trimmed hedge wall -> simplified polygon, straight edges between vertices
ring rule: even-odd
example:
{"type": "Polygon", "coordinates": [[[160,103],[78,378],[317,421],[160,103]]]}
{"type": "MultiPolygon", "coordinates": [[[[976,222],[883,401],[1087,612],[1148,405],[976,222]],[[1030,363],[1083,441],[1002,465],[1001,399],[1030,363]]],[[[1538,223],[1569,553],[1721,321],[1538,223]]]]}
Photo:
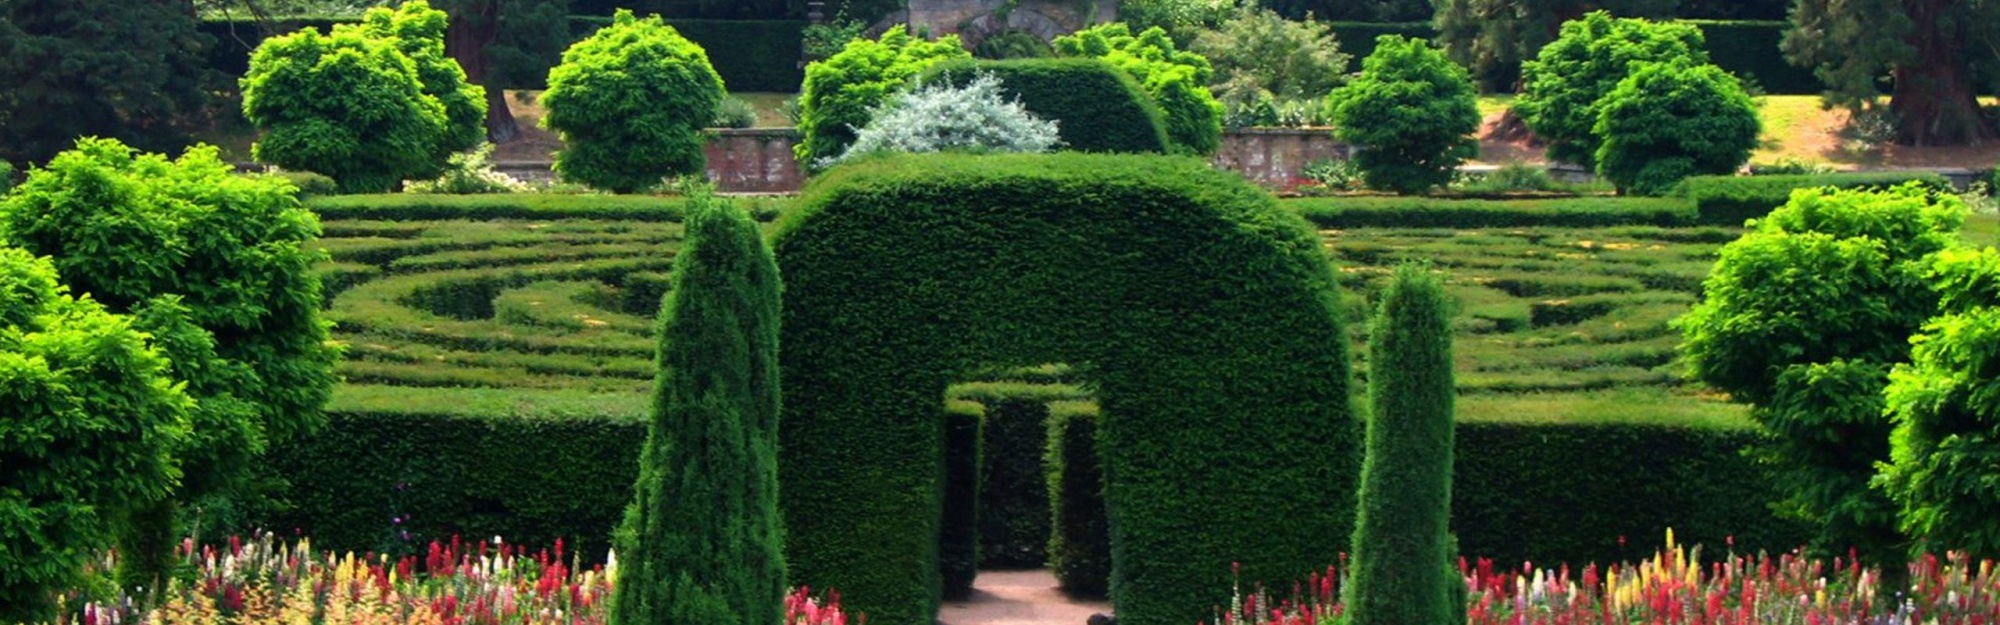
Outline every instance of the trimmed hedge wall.
{"type": "Polygon", "coordinates": [[[1936,173],[1916,171],[1880,171],[1830,174],[1752,176],[1700,176],[1688,178],[1677,189],[1677,193],[1691,201],[1701,223],[1739,226],[1749,219],[1760,218],[1787,202],[1793,189],[1829,186],[1846,189],[1861,188],[1881,188],[1909,182],[1918,182],[1934,190],[1949,193],[1953,188],[1948,181],[1936,173]]]}
{"type": "Polygon", "coordinates": [[[980,533],[983,462],[982,443],[986,422],[985,407],[975,402],[948,401],[943,411],[945,468],[942,528],[940,532],[940,571],[942,578],[942,596],[948,600],[961,600],[970,596],[981,560],[980,533]]]}
{"type": "Polygon", "coordinates": [[[1049,564],[1062,591],[1073,596],[1100,598],[1108,595],[1111,572],[1111,552],[1108,521],[1103,498],[1103,478],[1096,447],[1099,416],[1096,405],[1082,402],[1064,402],[1051,405],[1046,463],[1052,531],[1048,539],[1049,564]]]}
{"type": "MultiPolygon", "coordinates": [[[[676,196],[582,194],[491,194],[459,195],[398,193],[359,195],[318,196],[306,198],[304,205],[325,220],[378,220],[585,219],[623,220],[650,222],[679,222],[686,199],[676,196]]],[[[789,200],[774,198],[748,198],[736,201],[760,221],[767,221],[776,216],[789,200]]]]}
{"type": "Polygon", "coordinates": [[[1040,118],[1056,120],[1063,149],[1085,152],[1165,153],[1168,141],[1161,109],[1128,74],[1099,59],[1068,58],[1064,59],[1025,59],[1000,61],[971,59],[943,62],[928,69],[923,76],[926,80],[944,77],[959,85],[968,84],[977,73],[992,73],[1000,78],[1005,96],[1019,100],[1026,110],[1040,118]]]}
{"type": "Polygon", "coordinates": [[[1281,204],[1294,210],[1316,225],[1328,228],[1465,228],[1553,226],[1586,228],[1631,225],[1648,225],[1672,227],[1693,225],[1696,220],[1694,206],[1680,198],[1638,198],[1590,197],[1532,200],[1503,200],[1368,196],[1364,197],[1303,198],[1285,200],[1281,204]]]}
{"type": "Polygon", "coordinates": [[[786,389],[781,474],[793,582],[841,589],[844,606],[887,625],[929,624],[937,615],[943,428],[935,415],[950,378],[979,367],[1065,362],[1091,370],[1106,418],[1101,445],[1114,558],[1112,596],[1121,624],[1154,625],[1195,621],[1228,598],[1232,562],[1253,579],[1297,579],[1334,561],[1352,516],[1359,433],[1349,405],[1347,347],[1331,265],[1310,227],[1239,176],[1190,158],[1063,153],[1047,155],[904,155],[842,166],[816,179],[774,238],[786,289],[782,358],[786,389]]]}
{"type": "MultiPolygon", "coordinates": [[[[666,20],[668,24],[707,51],[710,61],[730,92],[797,92],[804,76],[798,62],[802,57],[802,34],[806,21],[666,20]]],[[[215,39],[206,54],[209,67],[233,77],[246,73],[250,54],[265,38],[308,27],[327,32],[333,24],[355,22],[350,18],[303,18],[278,21],[271,31],[266,31],[252,18],[204,20],[197,29],[215,39]]],[[[611,17],[572,15],[568,19],[572,42],[583,39],[611,22],[611,17]]],[[[528,60],[533,67],[515,68],[514,75],[546,76],[547,69],[559,62],[560,49],[547,57],[528,60]]],[[[501,85],[507,89],[545,89],[547,84],[539,80],[530,83],[501,85]]]]}

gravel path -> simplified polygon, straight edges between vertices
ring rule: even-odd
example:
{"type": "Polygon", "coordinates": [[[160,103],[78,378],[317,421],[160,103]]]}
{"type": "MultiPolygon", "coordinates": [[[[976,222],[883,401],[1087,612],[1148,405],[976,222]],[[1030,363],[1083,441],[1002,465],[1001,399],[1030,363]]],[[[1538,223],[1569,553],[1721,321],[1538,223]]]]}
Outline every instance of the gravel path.
{"type": "Polygon", "coordinates": [[[1056,581],[1049,570],[1023,570],[1019,571],[982,571],[978,574],[971,598],[965,601],[944,603],[939,618],[944,625],[1084,625],[1092,614],[1112,612],[1110,603],[1073,600],[1056,590],[1056,581]]]}

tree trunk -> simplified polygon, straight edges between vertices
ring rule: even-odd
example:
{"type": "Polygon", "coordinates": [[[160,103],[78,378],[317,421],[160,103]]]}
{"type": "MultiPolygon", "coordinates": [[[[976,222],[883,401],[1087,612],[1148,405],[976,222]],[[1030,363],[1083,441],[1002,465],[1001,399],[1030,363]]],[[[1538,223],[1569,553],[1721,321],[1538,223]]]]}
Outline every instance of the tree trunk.
{"type": "Polygon", "coordinates": [[[1904,0],[1913,26],[1908,42],[1914,53],[1910,64],[1896,66],[1892,71],[1894,82],[1890,108],[1900,122],[1897,140],[1898,144],[1914,146],[1936,146],[1978,144],[1996,138],[1993,124],[1983,116],[1978,104],[1971,69],[1965,61],[1961,48],[1966,39],[1966,24],[1944,25],[1951,21],[1947,13],[1953,9],[1954,0],[1904,0]]]}
{"type": "Polygon", "coordinates": [[[513,141],[519,137],[520,129],[508,106],[503,88],[492,83],[485,50],[498,39],[500,0],[487,0],[479,3],[475,11],[462,11],[452,14],[446,35],[447,53],[455,59],[465,71],[469,83],[485,86],[488,111],[485,125],[488,131],[488,140],[497,145],[513,141]]]}

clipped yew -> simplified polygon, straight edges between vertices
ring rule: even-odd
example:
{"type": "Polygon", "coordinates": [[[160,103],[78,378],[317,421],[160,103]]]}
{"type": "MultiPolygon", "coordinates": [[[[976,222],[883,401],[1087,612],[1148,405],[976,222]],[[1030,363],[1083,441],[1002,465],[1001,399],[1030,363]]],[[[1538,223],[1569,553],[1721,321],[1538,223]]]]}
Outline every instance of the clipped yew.
{"type": "Polygon", "coordinates": [[[1345,590],[1352,625],[1454,625],[1462,621],[1463,582],[1447,564],[1454,556],[1449,528],[1454,439],[1454,388],[1450,310],[1441,279],[1424,266],[1406,264],[1395,269],[1370,330],[1369,393],[1372,410],[1368,420],[1356,526],[1354,531],[1352,577],[1345,590]]]}
{"type": "Polygon", "coordinates": [[[634,499],[619,532],[620,578],[614,595],[613,622],[628,625],[667,623],[778,625],[782,620],[785,574],[777,502],[777,440],[779,389],[777,342],[780,288],[778,270],[755,222],[745,213],[696,187],[687,208],[685,238],[673,265],[672,286],[659,316],[657,366],[652,419],[641,455],[634,499]]]}
{"type": "Polygon", "coordinates": [[[554,169],[564,179],[619,193],[633,193],[660,185],[667,177],[702,173],[705,169],[704,132],[725,92],[723,82],[713,68],[704,49],[679,34],[656,15],[641,19],[621,8],[612,23],[564,51],[561,64],[549,70],[548,89],[539,100],[547,111],[542,125],[560,134],[565,146],[556,153],[554,169]]]}

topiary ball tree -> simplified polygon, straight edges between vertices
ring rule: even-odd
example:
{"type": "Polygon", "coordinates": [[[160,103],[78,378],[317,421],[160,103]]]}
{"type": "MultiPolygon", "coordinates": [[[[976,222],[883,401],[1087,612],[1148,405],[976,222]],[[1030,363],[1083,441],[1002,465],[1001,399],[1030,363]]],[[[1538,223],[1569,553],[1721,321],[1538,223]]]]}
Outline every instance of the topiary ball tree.
{"type": "Polygon", "coordinates": [[[1455,421],[1451,313],[1441,279],[1421,265],[1398,266],[1381,298],[1380,308],[1370,328],[1369,395],[1372,406],[1366,430],[1366,453],[1361,476],[1351,578],[1344,591],[1352,625],[1463,625],[1464,582],[1449,563],[1455,558],[1449,528],[1455,421]]]}
{"type": "Polygon", "coordinates": [[[1329,113],[1339,138],[1361,149],[1354,157],[1367,186],[1406,194],[1420,193],[1449,183],[1458,166],[1477,153],[1477,142],[1473,137],[1480,124],[1475,90],[1466,71],[1423,40],[1384,34],[1363,64],[1363,69],[1357,77],[1328,96],[1329,113]]]}
{"type": "Polygon", "coordinates": [[[124,532],[124,517],[170,495],[180,474],[172,455],[187,434],[190,402],[168,376],[167,362],[128,318],[110,314],[90,298],[72,299],[49,261],[17,248],[0,247],[0,456],[7,463],[0,475],[0,622],[52,622],[55,594],[82,586],[86,568],[124,532]]]}
{"type": "Polygon", "coordinates": [[[444,11],[431,8],[427,0],[408,0],[393,10],[385,7],[374,7],[363,14],[361,27],[368,36],[389,41],[414,64],[422,93],[437,100],[444,107],[446,123],[444,132],[433,146],[432,153],[435,170],[410,175],[405,179],[427,179],[439,177],[446,170],[449,156],[477,148],[485,139],[485,119],[488,106],[484,87],[469,83],[464,70],[444,49],[449,16],[444,11]]]}
{"type": "Polygon", "coordinates": [[[1228,598],[1232,561],[1252,580],[1295,580],[1334,562],[1351,527],[1360,432],[1349,407],[1346,343],[1331,265],[1309,225],[1239,177],[1192,158],[1059,153],[1046,155],[910,155],[867,160],[832,170],[814,182],[777,232],[774,246],[785,286],[780,360],[786,392],[779,468],[790,572],[797,585],[840,590],[844,607],[887,625],[930,624],[938,608],[945,427],[940,415],[946,383],[980,367],[1065,362],[1090,372],[1104,419],[1097,447],[1104,470],[1112,555],[1111,596],[1121,624],[1177,625],[1199,620],[1228,598]]]}
{"type": "Polygon", "coordinates": [[[613,624],[693,623],[779,625],[783,619],[785,576],[777,502],[778,347],[779,274],[757,224],[744,212],[697,188],[690,195],[683,244],[674,262],[672,286],[660,312],[653,416],[642,452],[634,500],[619,531],[620,574],[614,597],[613,624]]]}
{"type": "Polygon", "coordinates": [[[713,68],[704,49],[680,35],[656,15],[638,19],[628,10],[619,10],[612,23],[564,51],[561,63],[549,71],[547,91],[539,98],[547,112],[542,125],[561,134],[565,146],[556,153],[554,168],[564,179],[619,193],[632,193],[656,187],[665,177],[700,174],[705,170],[704,132],[725,92],[723,82],[713,68]]]}
{"type": "Polygon", "coordinates": [[[842,155],[855,140],[858,130],[868,125],[874,111],[892,94],[902,89],[930,65],[944,60],[970,58],[954,34],[932,42],[910,35],[902,25],[889,27],[877,40],[856,39],[830,58],[807,65],[799,99],[800,116],[798,122],[800,141],[794,148],[796,158],[811,171],[826,159],[842,155]]]}
{"type": "Polygon", "coordinates": [[[1524,62],[1521,77],[1523,87],[1513,106],[1536,136],[1548,143],[1548,157],[1552,160],[1592,167],[1603,137],[1595,131],[1600,116],[1599,101],[1631,73],[1634,63],[1685,61],[1696,65],[1709,63],[1703,35],[1694,25],[1682,22],[1656,22],[1635,18],[1614,18],[1607,11],[1597,11],[1564,23],[1556,40],[1541,49],[1535,59],[1524,62]]]}
{"type": "Polygon", "coordinates": [[[148,584],[168,566],[176,504],[204,497],[234,495],[254,481],[258,458],[268,447],[295,439],[323,425],[339,350],[329,341],[329,325],[321,316],[321,283],[312,268],[324,255],[310,243],[319,233],[318,219],[301,205],[291,184],[279,178],[238,176],[213,147],[197,146],[176,160],[138,152],[114,140],[87,138],[40,169],[0,205],[0,242],[51,258],[62,282],[74,292],[88,293],[110,311],[134,315],[133,326],[149,333],[171,363],[169,371],[197,401],[192,414],[194,435],[174,452],[185,463],[186,477],[174,499],[139,515],[122,559],[129,584],[148,584]]]}
{"type": "Polygon", "coordinates": [[[248,71],[240,81],[245,116],[261,134],[251,151],[257,161],[293,170],[318,172],[334,179],[346,193],[387,192],[404,179],[424,176],[442,165],[437,148],[449,134],[449,119],[443,103],[424,93],[415,62],[396,49],[395,42],[371,36],[359,27],[341,25],[326,36],[311,28],[264,40],[252,54],[248,71]]]}
{"type": "Polygon", "coordinates": [[[1660,196],[1691,175],[1720,175],[1733,173],[1748,161],[1761,129],[1756,106],[1735,76],[1713,65],[1693,65],[1683,62],[1642,64],[1597,102],[1599,118],[1592,132],[1604,139],[1595,153],[1598,174],[1611,182],[1623,193],[1660,196]]]}
{"type": "Polygon", "coordinates": [[[1751,406],[1751,417],[1774,436],[1758,453],[1773,465],[1789,496],[1776,509],[1815,525],[1814,549],[1829,556],[1857,548],[1862,558],[1894,573],[1906,549],[1891,501],[1868,485],[1878,463],[1888,460],[1891,423],[1883,414],[1882,398],[1890,367],[1909,360],[1910,338],[1938,308],[1939,296],[1922,278],[1930,255],[1955,247],[1967,210],[1955,196],[1935,194],[1913,184],[1886,190],[1801,189],[1740,239],[1725,246],[1703,287],[1703,300],[1676,323],[1682,332],[1681,348],[1693,378],[1751,406]]]}

